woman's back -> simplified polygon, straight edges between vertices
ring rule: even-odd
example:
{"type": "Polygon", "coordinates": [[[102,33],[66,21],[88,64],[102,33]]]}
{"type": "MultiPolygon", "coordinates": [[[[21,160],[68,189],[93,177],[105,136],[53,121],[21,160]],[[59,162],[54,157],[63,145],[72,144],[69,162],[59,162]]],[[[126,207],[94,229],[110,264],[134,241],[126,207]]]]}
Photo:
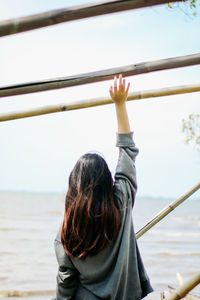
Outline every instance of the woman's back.
{"type": "MultiPolygon", "coordinates": [[[[59,231],[55,241],[55,249],[59,267],[57,279],[57,300],[64,299],[76,299],[74,300],[84,299],[131,300],[142,298],[152,291],[151,286],[143,265],[137,245],[132,219],[132,209],[134,202],[137,185],[136,186],[135,160],[138,150],[135,146],[129,126],[127,124],[117,124],[123,127],[123,130],[118,130],[117,141],[117,147],[119,147],[119,157],[115,175],[113,193],[114,200],[120,216],[120,228],[116,236],[100,251],[94,255],[88,255],[84,258],[70,257],[66,253],[61,240],[61,232],[59,231]]],[[[122,116],[116,115],[120,123],[120,118],[124,116],[122,112],[122,116]]]]}
{"type": "Polygon", "coordinates": [[[65,211],[63,223],[61,231],[61,240],[67,255],[71,258],[75,257],[80,258],[84,258],[90,255],[95,255],[105,247],[118,233],[120,226],[120,215],[117,204],[113,196],[113,181],[111,173],[104,159],[99,154],[93,153],[87,153],[78,160],[69,177],[69,186],[65,202],[65,211]]]}

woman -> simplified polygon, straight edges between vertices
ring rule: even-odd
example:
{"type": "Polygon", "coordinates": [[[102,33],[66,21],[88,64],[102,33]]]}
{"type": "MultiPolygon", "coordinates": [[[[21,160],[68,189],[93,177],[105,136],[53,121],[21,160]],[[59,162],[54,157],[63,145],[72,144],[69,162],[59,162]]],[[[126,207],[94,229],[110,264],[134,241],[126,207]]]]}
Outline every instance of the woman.
{"type": "Polygon", "coordinates": [[[70,175],[69,182],[69,186],[66,198],[64,219],[55,241],[55,248],[59,269],[58,268],[56,299],[61,300],[75,299],[76,300],[93,300],[97,299],[118,300],[135,300],[141,299],[153,290],[151,286],[143,265],[137,245],[132,220],[132,209],[134,202],[137,187],[135,167],[134,163],[138,150],[133,142],[125,103],[127,99],[130,84],[126,85],[125,81],[120,74],[119,79],[115,76],[114,83],[114,87],[110,86],[110,94],[115,104],[118,128],[117,141],[117,147],[119,147],[119,157],[113,183],[111,174],[104,159],[100,156],[96,154],[86,154],[81,157],[76,164],[70,175]]]}

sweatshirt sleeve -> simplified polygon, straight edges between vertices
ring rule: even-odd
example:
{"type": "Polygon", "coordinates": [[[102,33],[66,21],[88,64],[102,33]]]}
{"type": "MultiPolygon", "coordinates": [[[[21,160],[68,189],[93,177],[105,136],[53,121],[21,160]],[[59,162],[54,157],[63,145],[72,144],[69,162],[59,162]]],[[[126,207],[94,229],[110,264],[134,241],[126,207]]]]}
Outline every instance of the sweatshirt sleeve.
{"type": "Polygon", "coordinates": [[[135,146],[135,144],[133,140],[133,132],[128,132],[130,133],[117,133],[117,141],[116,146],[119,147],[119,156],[115,174],[115,185],[121,190],[122,194],[127,193],[128,189],[130,194],[131,192],[132,204],[133,205],[137,188],[136,172],[135,165],[135,159],[139,151],[135,146]]]}
{"type": "Polygon", "coordinates": [[[57,284],[56,293],[56,300],[69,300],[74,299],[74,296],[77,288],[78,282],[78,272],[73,265],[71,261],[66,254],[63,246],[61,242],[57,239],[56,238],[54,244],[55,248],[56,256],[58,264],[57,284]]]}

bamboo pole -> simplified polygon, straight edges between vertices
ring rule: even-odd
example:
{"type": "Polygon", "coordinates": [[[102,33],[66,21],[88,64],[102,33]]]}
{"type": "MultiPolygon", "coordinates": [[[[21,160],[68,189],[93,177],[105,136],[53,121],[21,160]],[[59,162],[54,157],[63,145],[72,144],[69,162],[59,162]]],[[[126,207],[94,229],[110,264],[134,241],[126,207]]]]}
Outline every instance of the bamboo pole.
{"type": "Polygon", "coordinates": [[[122,74],[124,77],[129,76],[147,73],[157,71],[190,66],[200,64],[200,53],[195,54],[183,56],[152,61],[114,68],[93,72],[60,78],[51,79],[34,82],[24,83],[15,85],[0,87],[0,97],[4,97],[23,94],[32,93],[68,87],[91,83],[113,79],[114,75],[122,74]]]}
{"type": "MultiPolygon", "coordinates": [[[[38,14],[7,20],[0,22],[0,37],[13,34],[27,31],[44,27],[66,22],[97,16],[118,12],[123,11],[141,8],[157,5],[164,4],[168,2],[168,0],[111,0],[109,1],[99,1],[95,3],[90,4],[86,4],[78,6],[69,7],[69,8],[58,9],[38,14]]],[[[169,2],[177,2],[182,0],[172,0],[169,2]]]]}
{"type": "Polygon", "coordinates": [[[184,201],[188,198],[200,188],[200,181],[199,181],[185,193],[175,200],[162,210],[156,215],[148,222],[136,233],[136,237],[137,239],[139,238],[151,228],[160,221],[184,201]]]}
{"type": "Polygon", "coordinates": [[[189,292],[190,291],[200,283],[200,272],[199,272],[184,284],[172,293],[166,300],[178,300],[184,298],[189,292]]]}
{"type": "MultiPolygon", "coordinates": [[[[83,100],[53,105],[51,106],[46,106],[29,110],[12,112],[10,113],[0,114],[0,122],[12,120],[29,117],[36,116],[53,113],[73,110],[87,108],[96,106],[105,105],[113,103],[112,98],[97,98],[93,99],[83,100]]],[[[138,92],[129,93],[127,101],[141,100],[143,99],[173,95],[180,94],[196,92],[200,92],[200,83],[198,84],[180,86],[158,89],[146,90],[138,92]]]]}

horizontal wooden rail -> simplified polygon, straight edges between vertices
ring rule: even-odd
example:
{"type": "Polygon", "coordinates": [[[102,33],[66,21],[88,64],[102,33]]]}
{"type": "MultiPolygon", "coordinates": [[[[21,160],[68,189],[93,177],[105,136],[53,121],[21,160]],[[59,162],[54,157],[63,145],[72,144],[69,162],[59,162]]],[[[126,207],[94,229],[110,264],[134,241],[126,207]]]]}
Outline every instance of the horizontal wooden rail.
{"type": "MultiPolygon", "coordinates": [[[[109,104],[113,103],[111,98],[99,98],[84,100],[74,101],[70,103],[69,102],[65,103],[42,107],[29,110],[12,112],[10,113],[0,114],[0,122],[29,117],[36,116],[53,113],[73,110],[92,107],[97,106],[109,104]]],[[[172,95],[188,93],[196,92],[200,92],[200,83],[198,84],[171,87],[159,89],[146,90],[138,92],[129,93],[128,100],[129,101],[144,99],[149,98],[168,96],[172,95]]]]}
{"type": "Polygon", "coordinates": [[[122,74],[124,77],[157,71],[189,66],[196,65],[200,64],[200,53],[195,54],[183,56],[152,61],[148,62],[144,62],[136,64],[114,68],[93,72],[76,75],[62,78],[58,78],[45,80],[34,82],[25,83],[14,85],[0,87],[0,97],[4,97],[23,94],[32,93],[62,88],[69,87],[91,83],[113,79],[114,75],[122,74]]]}
{"type": "Polygon", "coordinates": [[[160,221],[184,201],[187,199],[200,188],[200,181],[199,181],[191,188],[185,193],[178,198],[167,206],[167,207],[162,210],[156,215],[148,222],[136,233],[136,237],[137,239],[139,238],[151,228],[155,225],[160,221]]]}
{"type": "MultiPolygon", "coordinates": [[[[166,300],[178,300],[183,298],[194,288],[200,283],[200,272],[199,272],[191,278],[185,283],[171,294],[166,300]]],[[[188,299],[190,299],[189,297],[188,299]]]]}
{"type": "MultiPolygon", "coordinates": [[[[147,7],[157,5],[164,4],[170,1],[167,0],[113,0],[109,1],[99,1],[95,3],[90,4],[86,4],[79,6],[75,6],[67,8],[59,9],[54,10],[38,14],[7,20],[0,22],[0,37],[18,33],[40,28],[66,22],[97,16],[129,10],[147,7]]],[[[169,2],[177,2],[182,0],[172,0],[169,2]]]]}

